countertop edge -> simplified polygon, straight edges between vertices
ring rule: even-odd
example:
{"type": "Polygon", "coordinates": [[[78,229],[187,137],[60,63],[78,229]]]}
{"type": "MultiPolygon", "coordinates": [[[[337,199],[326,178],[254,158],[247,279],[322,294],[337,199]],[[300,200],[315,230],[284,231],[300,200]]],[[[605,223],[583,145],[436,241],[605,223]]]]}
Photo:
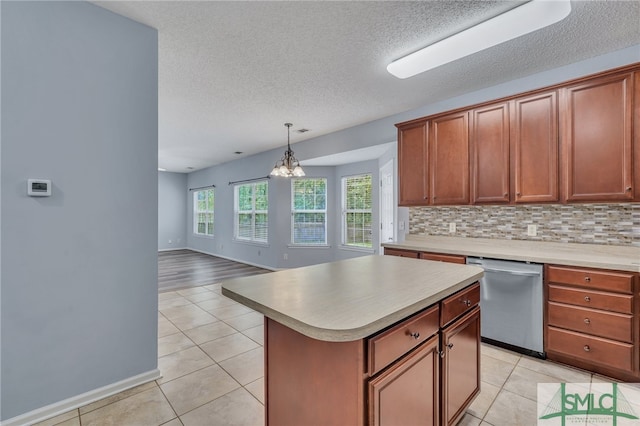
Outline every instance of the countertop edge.
{"type": "MultiPolygon", "coordinates": [[[[449,248],[451,247],[439,247],[436,242],[422,241],[418,239],[414,239],[399,243],[383,243],[382,246],[390,248],[419,251],[425,251],[442,254],[460,255],[476,257],[481,257],[505,260],[522,261],[555,265],[595,268],[629,272],[640,273],[640,262],[638,265],[623,263],[613,263],[605,261],[599,261],[592,258],[588,259],[582,259],[570,257],[554,256],[552,245],[548,256],[533,255],[529,253],[519,253],[518,250],[514,251],[507,248],[503,250],[486,250],[461,247],[449,248]]],[[[542,248],[546,242],[530,242],[518,240],[518,244],[534,244],[542,248]]],[[[588,254],[592,248],[587,244],[580,245],[574,243],[570,245],[580,246],[588,254]]],[[[479,240],[485,243],[489,240],[481,239],[467,238],[472,245],[474,240],[479,240]]],[[[499,245],[503,240],[490,240],[497,245],[499,245]]],[[[507,245],[514,240],[504,240],[507,245]]],[[[612,253],[611,257],[616,257],[612,253]]],[[[603,246],[597,246],[599,249],[603,246]]]]}
{"type": "Polygon", "coordinates": [[[359,328],[335,330],[323,328],[308,324],[247,298],[226,288],[223,283],[221,291],[223,295],[261,313],[267,317],[296,331],[308,337],[318,340],[333,342],[344,342],[360,340],[373,335],[400,321],[405,319],[424,309],[429,307],[477,281],[483,276],[483,271],[472,276],[437,293],[424,298],[408,306],[376,320],[359,328]]]}

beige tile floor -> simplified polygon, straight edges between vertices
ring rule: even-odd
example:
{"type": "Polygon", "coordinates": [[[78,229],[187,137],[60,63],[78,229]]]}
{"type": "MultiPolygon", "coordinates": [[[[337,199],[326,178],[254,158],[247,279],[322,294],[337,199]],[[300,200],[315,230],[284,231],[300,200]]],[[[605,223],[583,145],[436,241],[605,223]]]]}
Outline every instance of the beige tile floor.
{"type": "MultiPolygon", "coordinates": [[[[88,405],[48,420],[37,425],[84,426],[155,426],[162,425],[171,426],[264,425],[263,316],[221,295],[219,284],[159,293],[158,338],[158,363],[162,378],[88,405]]],[[[577,382],[586,383],[608,380],[586,372],[535,359],[483,344],[481,364],[481,393],[467,411],[459,425],[471,426],[536,425],[537,410],[536,395],[537,383],[577,382]]]]}

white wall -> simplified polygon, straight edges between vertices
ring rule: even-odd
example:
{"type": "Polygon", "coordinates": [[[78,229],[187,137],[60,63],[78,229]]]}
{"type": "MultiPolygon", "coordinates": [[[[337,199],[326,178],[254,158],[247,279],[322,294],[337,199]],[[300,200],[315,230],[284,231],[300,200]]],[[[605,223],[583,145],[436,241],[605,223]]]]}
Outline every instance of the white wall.
{"type": "Polygon", "coordinates": [[[157,167],[157,31],[85,2],[1,2],[2,73],[1,244],[2,261],[1,280],[1,419],[5,421],[52,404],[142,374],[157,375],[157,237],[158,230],[157,167]],[[27,197],[25,184],[30,177],[52,179],[52,196],[47,198],[27,197]]]}
{"type": "Polygon", "coordinates": [[[187,190],[187,175],[183,173],[175,173],[158,171],[158,250],[168,250],[185,248],[187,243],[187,206],[192,199],[192,193],[187,190]]]}

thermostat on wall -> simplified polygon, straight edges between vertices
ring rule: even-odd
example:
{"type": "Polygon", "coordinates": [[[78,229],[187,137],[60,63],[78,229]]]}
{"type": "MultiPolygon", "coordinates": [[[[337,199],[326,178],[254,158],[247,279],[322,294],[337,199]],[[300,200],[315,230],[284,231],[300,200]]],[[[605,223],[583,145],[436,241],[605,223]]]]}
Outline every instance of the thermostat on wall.
{"type": "Polygon", "coordinates": [[[51,180],[39,179],[28,179],[28,196],[51,196],[51,180]]]}

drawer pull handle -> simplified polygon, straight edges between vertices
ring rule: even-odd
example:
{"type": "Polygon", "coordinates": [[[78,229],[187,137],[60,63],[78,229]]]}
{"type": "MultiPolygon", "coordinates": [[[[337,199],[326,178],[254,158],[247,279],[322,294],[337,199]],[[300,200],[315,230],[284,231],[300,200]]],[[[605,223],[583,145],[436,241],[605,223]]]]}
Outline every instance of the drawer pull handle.
{"type": "Polygon", "coordinates": [[[418,332],[412,332],[414,333],[409,332],[409,336],[414,338],[415,339],[419,339],[420,337],[420,333],[418,332]]]}
{"type": "Polygon", "coordinates": [[[587,276],[583,279],[587,282],[590,282],[591,280],[592,279],[588,276],[587,276]]]}
{"type": "Polygon", "coordinates": [[[589,318],[585,318],[584,321],[585,324],[590,324],[590,320],[589,318]]]}
{"type": "Polygon", "coordinates": [[[585,296],[584,299],[586,302],[590,302],[591,300],[590,296],[585,296]]]}
{"type": "Polygon", "coordinates": [[[585,352],[589,352],[590,350],[590,349],[589,345],[585,345],[583,349],[584,349],[585,352]]]}
{"type": "Polygon", "coordinates": [[[471,305],[471,301],[469,300],[461,300],[462,301],[460,302],[468,307],[472,306],[471,305]]]}

